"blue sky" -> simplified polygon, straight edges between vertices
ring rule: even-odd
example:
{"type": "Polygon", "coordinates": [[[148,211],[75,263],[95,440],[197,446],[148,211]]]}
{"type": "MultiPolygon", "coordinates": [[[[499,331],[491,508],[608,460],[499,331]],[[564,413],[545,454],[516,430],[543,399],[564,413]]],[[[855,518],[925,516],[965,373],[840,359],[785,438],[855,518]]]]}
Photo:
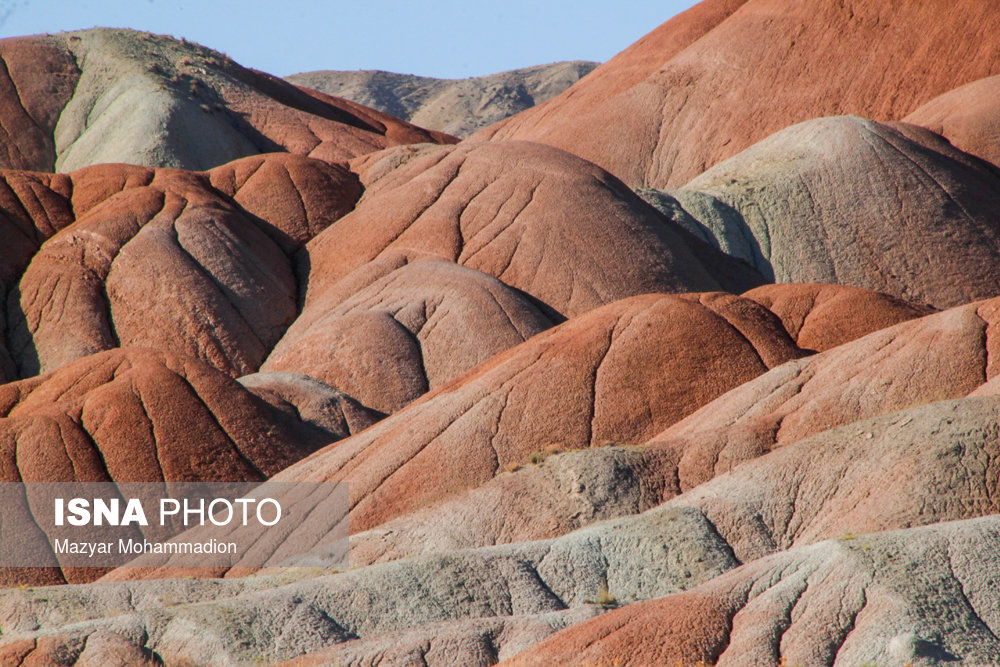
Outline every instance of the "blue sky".
{"type": "Polygon", "coordinates": [[[604,61],[674,15],[696,3],[692,0],[497,0],[482,2],[475,0],[358,0],[353,2],[314,0],[0,0],[0,37],[104,26],[128,27],[183,37],[227,53],[241,64],[282,76],[313,69],[377,69],[443,77],[466,77],[559,60],[580,59],[604,61]]]}

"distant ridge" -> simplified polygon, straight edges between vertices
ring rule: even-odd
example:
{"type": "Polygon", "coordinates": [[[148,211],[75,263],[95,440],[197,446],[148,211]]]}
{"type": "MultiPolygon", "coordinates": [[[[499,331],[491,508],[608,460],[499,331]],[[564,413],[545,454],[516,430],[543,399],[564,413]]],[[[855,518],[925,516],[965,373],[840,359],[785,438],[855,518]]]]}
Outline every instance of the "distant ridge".
{"type": "Polygon", "coordinates": [[[443,79],[375,70],[347,71],[318,71],[302,73],[286,77],[289,82],[348,99],[425,127],[463,137],[558,95],[597,67],[598,63],[583,61],[565,61],[464,79],[443,79]]]}

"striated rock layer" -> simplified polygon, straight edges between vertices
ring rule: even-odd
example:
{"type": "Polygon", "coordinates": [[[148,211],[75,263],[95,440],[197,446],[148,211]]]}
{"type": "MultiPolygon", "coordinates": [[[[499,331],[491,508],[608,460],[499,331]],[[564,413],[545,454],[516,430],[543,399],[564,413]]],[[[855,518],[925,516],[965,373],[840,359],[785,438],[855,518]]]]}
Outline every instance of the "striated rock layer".
{"type": "MultiPolygon", "coordinates": [[[[433,391],[365,431],[317,453],[275,476],[274,481],[348,481],[351,501],[351,531],[358,532],[480,486],[504,471],[546,456],[554,449],[565,451],[621,443],[638,444],[732,388],[800,354],[774,315],[754,302],[731,295],[714,293],[698,295],[651,295],[624,300],[578,316],[511,349],[433,391]]],[[[170,565],[153,559],[142,563],[148,570],[127,569],[122,576],[157,576],[154,566],[170,565]]]]}
{"type": "Polygon", "coordinates": [[[889,533],[855,534],[871,527],[890,529],[996,513],[997,398],[988,397],[936,403],[819,434],[764,457],[638,516],[600,522],[558,538],[486,548],[438,552],[338,574],[303,571],[241,580],[124,582],[37,591],[10,591],[0,598],[0,613],[10,636],[0,647],[9,654],[30,642],[73,653],[97,632],[110,633],[171,660],[239,659],[254,655],[276,660],[315,650],[299,664],[316,664],[350,655],[360,662],[393,655],[426,657],[429,665],[484,664],[507,657],[566,625],[573,625],[519,656],[530,664],[569,664],[583,656],[646,665],[714,659],[771,664],[784,657],[808,664],[829,664],[837,653],[858,660],[920,657],[899,651],[933,647],[976,663],[993,648],[988,637],[995,619],[988,602],[995,568],[975,547],[995,541],[996,517],[889,533]],[[788,609],[802,598],[809,613],[789,618],[788,609]],[[684,601],[694,599],[708,604],[698,616],[684,601]],[[622,606],[597,620],[587,617],[622,606]],[[954,594],[954,585],[964,586],[967,596],[954,594]],[[664,633],[674,641],[648,641],[664,633]],[[785,637],[775,645],[772,631],[785,637]],[[873,470],[881,482],[873,490],[873,470]]]}
{"type": "Polygon", "coordinates": [[[503,664],[508,665],[561,665],[598,664],[646,665],[710,663],[720,665],[773,665],[784,659],[789,664],[945,664],[962,661],[971,664],[992,664],[1000,649],[997,639],[998,618],[993,591],[998,574],[994,560],[978,556],[997,547],[998,536],[997,518],[986,518],[827,542],[795,549],[755,561],[690,591],[626,607],[569,628],[503,664]]]}

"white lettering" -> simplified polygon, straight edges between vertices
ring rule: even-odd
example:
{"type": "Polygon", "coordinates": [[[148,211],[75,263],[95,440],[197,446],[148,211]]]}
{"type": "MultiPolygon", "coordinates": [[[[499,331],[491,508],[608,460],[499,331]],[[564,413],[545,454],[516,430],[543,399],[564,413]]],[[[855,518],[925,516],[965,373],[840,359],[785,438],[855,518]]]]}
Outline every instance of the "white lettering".
{"type": "Polygon", "coordinates": [[[281,506],[277,501],[271,498],[265,498],[260,501],[257,508],[257,518],[260,523],[265,526],[273,526],[281,519],[281,506]],[[268,522],[263,519],[262,512],[263,507],[265,503],[270,503],[274,505],[275,509],[275,516],[272,522],[268,522]]]}

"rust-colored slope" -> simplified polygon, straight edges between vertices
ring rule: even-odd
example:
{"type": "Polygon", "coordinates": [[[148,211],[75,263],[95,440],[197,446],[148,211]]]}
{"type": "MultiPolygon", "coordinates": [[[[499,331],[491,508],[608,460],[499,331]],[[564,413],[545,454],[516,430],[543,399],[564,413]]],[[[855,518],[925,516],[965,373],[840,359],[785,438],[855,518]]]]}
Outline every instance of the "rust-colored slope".
{"type": "Polygon", "coordinates": [[[106,164],[59,176],[6,172],[12,203],[4,236],[11,238],[17,252],[7,271],[14,277],[34,251],[34,256],[9,303],[9,351],[21,377],[52,370],[68,362],[121,345],[150,346],[201,359],[236,377],[256,370],[297,313],[297,286],[291,254],[353,206],[361,191],[356,178],[345,169],[300,156],[277,154],[245,158],[205,173],[106,164]],[[60,226],[62,230],[37,249],[39,241],[60,226]],[[13,206],[21,200],[28,201],[31,209],[13,206]],[[16,194],[30,185],[30,196],[16,194]]]}
{"type": "Polygon", "coordinates": [[[335,293],[311,302],[289,329],[262,366],[263,371],[291,371],[309,375],[332,385],[380,411],[391,412],[503,351],[552,326],[558,318],[546,314],[525,295],[482,273],[444,260],[427,259],[408,263],[405,258],[385,256],[381,260],[370,263],[342,281],[335,292],[351,294],[341,301],[335,293]]]}
{"type": "Polygon", "coordinates": [[[59,38],[50,36],[34,36],[0,40],[0,167],[46,171],[54,170],[56,159],[54,132],[62,110],[71,98],[80,76],[77,63],[72,53],[59,38]]]}
{"type": "Polygon", "coordinates": [[[896,324],[932,313],[933,308],[913,304],[880,292],[847,286],[824,284],[775,284],[758,287],[743,294],[744,298],[752,299],[778,315],[789,334],[798,346],[806,350],[821,352],[896,324]]]}
{"type": "MultiPolygon", "coordinates": [[[[353,545],[359,562],[371,562],[446,548],[463,548],[549,537],[599,519],[639,512],[682,493],[711,487],[719,492],[718,478],[728,472],[739,477],[732,490],[715,494],[749,508],[755,468],[763,479],[780,478],[777,487],[760,491],[759,498],[770,498],[780,514],[785,489],[799,487],[808,470],[813,490],[846,469],[837,456],[850,460],[858,473],[894,466],[906,484],[920,478],[915,488],[931,488],[936,483],[919,475],[948,476],[950,464],[919,464],[909,459],[923,451],[916,443],[963,430],[973,440],[987,438],[994,404],[985,404],[975,428],[927,425],[933,416],[950,425],[956,416],[928,410],[918,415],[902,415],[896,411],[949,398],[997,395],[996,365],[987,361],[995,352],[994,330],[996,301],[957,308],[903,323],[838,346],[811,357],[791,361],[733,389],[649,440],[642,448],[616,448],[566,454],[497,478],[455,497],[404,515],[358,537],[353,545]],[[909,443],[906,455],[884,452],[904,440],[909,443]],[[885,463],[855,464],[868,456],[884,456],[885,463]],[[865,453],[850,454],[839,448],[847,442],[865,453]],[[786,472],[777,475],[774,461],[780,461],[786,472]],[[923,424],[914,436],[912,422],[923,424]],[[489,507],[486,514],[471,509],[489,507]],[[772,449],[782,453],[768,458],[772,449]]],[[[867,492],[862,483],[840,489],[849,496],[844,506],[827,512],[824,527],[853,524],[853,531],[884,529],[886,517],[909,517],[914,491],[900,492],[896,500],[881,481],[878,494],[867,492]],[[862,503],[851,493],[866,495],[862,503]]],[[[984,512],[978,496],[953,507],[954,493],[942,491],[924,503],[920,521],[965,518],[959,508],[984,512]]],[[[795,317],[799,318],[819,286],[803,286],[786,295],[795,317]]],[[[835,312],[850,305],[853,297],[870,306],[872,293],[849,290],[830,303],[835,312]]],[[[832,499],[828,485],[814,491],[816,499],[832,499]]],[[[752,516],[740,514],[737,523],[752,524],[752,516]]],[[[825,318],[820,304],[814,317],[825,318]]],[[[885,306],[885,299],[875,299],[874,306],[885,306]]],[[[720,530],[724,520],[711,516],[720,530]]],[[[806,514],[798,513],[800,527],[806,514]]]]}
{"type": "Polygon", "coordinates": [[[361,195],[362,189],[355,175],[342,167],[323,164],[316,160],[295,155],[267,154],[237,160],[217,167],[207,172],[208,179],[214,189],[229,197],[247,213],[264,222],[264,232],[271,236],[283,251],[290,253],[306,243],[352,209],[361,195]]]}
{"type": "Polygon", "coordinates": [[[938,1],[901,4],[889,1],[831,3],[820,0],[789,3],[772,0],[750,0],[744,3],[704,3],[667,23],[559,97],[474,135],[473,139],[522,139],[548,143],[592,160],[632,186],[677,187],[713,165],[788,125],[815,117],[838,114],[855,114],[880,120],[898,120],[937,95],[1000,70],[1000,12],[994,2],[977,0],[959,5],[938,1]]]}
{"type": "Polygon", "coordinates": [[[108,351],[76,362],[48,375],[3,385],[0,389],[0,407],[3,415],[5,474],[6,481],[147,481],[264,480],[329,439],[317,429],[290,429],[294,421],[267,405],[231,379],[200,362],[167,353],[135,348],[108,351]]]}
{"type": "MultiPolygon", "coordinates": [[[[116,349],[82,359],[51,374],[0,386],[0,481],[50,482],[263,481],[339,435],[273,408],[227,376],[198,361],[167,353],[137,348],[116,349]]],[[[0,570],[0,581],[7,583],[53,583],[66,577],[72,580],[92,580],[102,572],[91,568],[58,571],[27,568],[0,570]]],[[[34,532],[23,539],[45,538],[34,532]]]]}
{"type": "Polygon", "coordinates": [[[741,291],[763,282],[759,275],[746,265],[728,257],[670,223],[607,172],[572,155],[547,146],[523,142],[463,144],[456,147],[399,148],[362,158],[352,163],[367,190],[357,208],[306,246],[310,269],[306,308],[352,271],[389,252],[412,257],[434,255],[476,269],[530,295],[568,317],[616,300],[643,293],[699,291],[723,288],[741,291]]]}
{"type": "Polygon", "coordinates": [[[991,76],[965,85],[945,93],[921,106],[902,120],[925,127],[945,137],[958,148],[1000,166],[1000,76],[991,76]]]}
{"type": "MultiPolygon", "coordinates": [[[[775,316],[755,302],[725,293],[686,295],[648,295],[626,299],[580,315],[501,354],[416,401],[363,432],[320,451],[276,475],[273,481],[347,481],[351,498],[350,531],[362,531],[441,500],[456,497],[553,448],[565,451],[622,443],[640,443],[717,396],[800,354],[775,316]]],[[[111,576],[119,578],[159,578],[179,575],[168,563],[145,561],[143,568],[122,568],[111,576]]]]}
{"type": "Polygon", "coordinates": [[[365,565],[419,555],[556,537],[604,519],[635,515],[630,521],[641,522],[654,515],[684,514],[693,509],[706,519],[741,563],[790,548],[850,533],[857,534],[995,514],[1000,508],[995,499],[998,472],[994,461],[1000,449],[995,421],[998,402],[994,396],[935,402],[857,422],[788,443],[681,493],[681,486],[690,483],[690,462],[700,455],[697,441],[687,442],[687,450],[656,442],[642,448],[614,447],[551,455],[541,462],[498,477],[455,498],[409,513],[351,537],[352,563],[365,565]]]}
{"type": "Polygon", "coordinates": [[[675,452],[680,490],[689,490],[749,459],[827,429],[933,401],[963,397],[978,389],[979,394],[995,393],[983,384],[997,376],[997,339],[995,333],[1000,303],[997,299],[952,309],[899,324],[814,356],[790,362],[734,389],[651,439],[651,446],[675,452]]]}
{"type": "Polygon", "coordinates": [[[74,217],[71,203],[72,183],[66,176],[24,171],[0,170],[0,383],[16,379],[18,375],[18,367],[8,349],[8,323],[5,314],[6,298],[43,242],[58,231],[72,223],[74,217]]]}
{"type": "Polygon", "coordinates": [[[722,393],[799,354],[776,317],[752,301],[729,295],[713,293],[698,295],[650,295],[623,300],[572,319],[501,354],[429,394],[371,428],[282,472],[275,480],[349,481],[352,503],[351,530],[359,531],[434,501],[485,483],[506,467],[527,461],[531,454],[552,447],[575,449],[620,442],[639,443],[722,393]]]}
{"type": "Polygon", "coordinates": [[[4,250],[0,255],[0,290],[6,291],[17,282],[33,256],[44,241],[61,229],[72,223],[74,219],[72,200],[73,186],[71,180],[63,175],[24,171],[0,170],[0,241],[4,250]]]}
{"type": "Polygon", "coordinates": [[[546,140],[547,136],[560,134],[557,128],[562,115],[572,116],[600,106],[612,98],[643,82],[672,58],[716,27],[748,0],[704,0],[650,32],[589,74],[587,82],[576,84],[559,96],[494,125],[474,137],[503,136],[513,132],[531,131],[537,134],[535,140],[554,145],[560,144],[546,140]]]}

